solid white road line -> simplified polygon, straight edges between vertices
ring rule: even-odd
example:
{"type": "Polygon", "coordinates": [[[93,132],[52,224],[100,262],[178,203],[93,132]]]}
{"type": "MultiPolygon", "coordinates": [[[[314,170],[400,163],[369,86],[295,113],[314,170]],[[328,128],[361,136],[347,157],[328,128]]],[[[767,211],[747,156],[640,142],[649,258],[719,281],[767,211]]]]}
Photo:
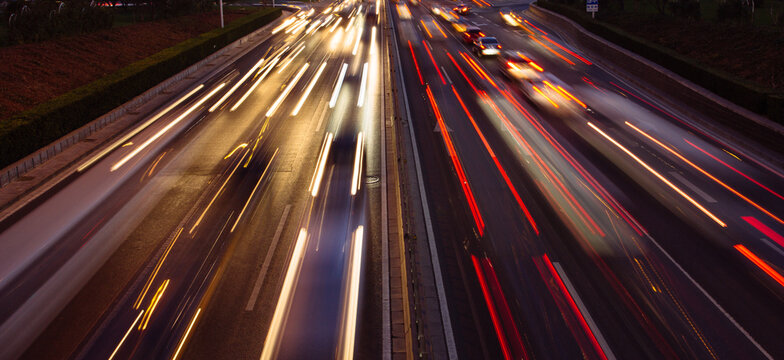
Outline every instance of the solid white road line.
{"type": "Polygon", "coordinates": [[[615,360],[616,358],[601,332],[589,313],[587,308],[582,301],[574,287],[561,266],[559,262],[553,262],[554,267],[563,281],[569,292],[576,303],[579,309],[597,340],[602,349],[609,360],[615,360]]]}

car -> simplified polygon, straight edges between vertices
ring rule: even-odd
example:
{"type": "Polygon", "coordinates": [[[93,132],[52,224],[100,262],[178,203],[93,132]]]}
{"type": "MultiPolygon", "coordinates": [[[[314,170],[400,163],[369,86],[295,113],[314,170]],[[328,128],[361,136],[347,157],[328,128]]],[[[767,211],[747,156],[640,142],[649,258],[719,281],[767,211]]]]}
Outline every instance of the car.
{"type": "Polygon", "coordinates": [[[550,111],[575,111],[582,110],[590,112],[593,111],[577,98],[573,94],[573,90],[567,85],[551,73],[541,72],[537,78],[533,79],[525,79],[520,82],[520,88],[523,92],[533,104],[542,109],[550,111]]]}
{"type": "Polygon", "coordinates": [[[463,41],[466,43],[472,43],[477,39],[482,37],[486,35],[477,27],[475,26],[468,26],[464,32],[463,30],[463,41]]]}
{"type": "Polygon", "coordinates": [[[466,15],[470,14],[471,10],[470,6],[469,6],[465,4],[460,4],[458,5],[452,9],[456,14],[462,15],[466,15]]]}
{"type": "Polygon", "coordinates": [[[473,49],[475,54],[480,57],[485,56],[491,56],[498,55],[502,47],[501,45],[495,37],[481,37],[473,41],[473,49]]]}
{"type": "Polygon", "coordinates": [[[509,13],[503,13],[502,11],[501,15],[505,22],[509,25],[513,27],[517,27],[522,25],[523,19],[517,14],[511,11],[507,12],[509,13]]]}
{"type": "Polygon", "coordinates": [[[497,59],[501,73],[511,80],[519,81],[520,80],[529,80],[538,78],[543,69],[526,55],[518,51],[511,51],[507,50],[500,53],[497,59]]]}
{"type": "Polygon", "coordinates": [[[468,28],[472,26],[469,22],[463,19],[457,19],[453,21],[452,20],[451,24],[454,29],[458,32],[461,33],[465,32],[468,28]]]}

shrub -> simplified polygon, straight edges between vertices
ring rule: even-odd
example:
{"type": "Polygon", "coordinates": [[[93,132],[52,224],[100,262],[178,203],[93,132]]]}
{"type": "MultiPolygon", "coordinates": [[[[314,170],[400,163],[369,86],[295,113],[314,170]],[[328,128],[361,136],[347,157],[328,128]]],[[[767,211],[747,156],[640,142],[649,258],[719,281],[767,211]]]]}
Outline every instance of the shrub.
{"type": "Polygon", "coordinates": [[[124,103],[194,63],[243,36],[276,19],[281,13],[281,9],[264,9],[231,23],[223,29],[216,29],[180,43],[121,69],[114,73],[58,97],[0,123],[0,168],[10,164],[78,128],[124,103]]]}

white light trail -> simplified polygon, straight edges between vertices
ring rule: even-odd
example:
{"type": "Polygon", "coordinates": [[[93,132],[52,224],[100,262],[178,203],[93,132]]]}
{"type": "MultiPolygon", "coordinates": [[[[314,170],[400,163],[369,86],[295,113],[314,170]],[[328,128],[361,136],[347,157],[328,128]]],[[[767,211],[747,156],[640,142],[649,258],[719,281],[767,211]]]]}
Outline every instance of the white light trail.
{"type": "Polygon", "coordinates": [[[375,55],[376,49],[376,26],[374,26],[372,27],[371,36],[371,46],[370,55],[375,55]]]}
{"type": "Polygon", "coordinates": [[[288,58],[282,66],[278,71],[277,73],[281,73],[299,54],[303,51],[305,47],[304,43],[298,48],[300,49],[295,50],[294,54],[288,58]]]}
{"type": "Polygon", "coordinates": [[[319,159],[310,188],[311,194],[314,198],[317,195],[323,175],[332,142],[333,137],[333,133],[328,133],[322,146],[322,150],[319,159]]]}
{"type": "Polygon", "coordinates": [[[201,99],[189,109],[174,120],[127,155],[114,165],[112,166],[111,171],[114,171],[118,169],[144,149],[185,118],[198,108],[218,91],[224,87],[226,83],[222,83],[201,99]]]}
{"type": "Polygon", "coordinates": [[[363,29],[357,29],[357,36],[356,38],[354,47],[352,51],[352,55],[356,55],[357,53],[358,47],[360,43],[363,31],[363,29]]]}
{"type": "Polygon", "coordinates": [[[185,100],[204,87],[205,85],[201,84],[162,111],[158,113],[143,124],[139,126],[129,133],[124,136],[78,167],[76,172],[81,172],[83,171],[112,151],[126,143],[131,138],[146,128],[154,122],[177,106],[185,100]]]}
{"type": "Polygon", "coordinates": [[[211,107],[207,111],[212,112],[215,110],[240,86],[261,66],[265,59],[262,58],[227,92],[211,107]]]}
{"type": "Polygon", "coordinates": [[[280,295],[273,316],[268,333],[264,342],[263,350],[260,359],[263,360],[271,360],[275,358],[277,346],[284,322],[284,317],[288,312],[290,301],[299,273],[301,263],[307,243],[307,230],[301,227],[286,273],[280,295]]]}
{"type": "Polygon", "coordinates": [[[344,334],[343,335],[342,354],[341,358],[344,360],[351,360],[354,356],[354,350],[356,335],[356,329],[361,271],[364,236],[363,226],[359,225],[354,234],[354,239],[351,254],[350,275],[346,309],[344,334]]]}
{"type": "Polygon", "coordinates": [[[269,73],[274,68],[275,64],[279,61],[279,57],[277,57],[272,60],[272,62],[265,67],[267,68],[264,72],[256,81],[251,87],[240,99],[235,105],[230,108],[230,111],[235,111],[247,98],[253,91],[269,73]]]}
{"type": "Polygon", "coordinates": [[[267,117],[271,117],[291,90],[298,82],[302,76],[309,66],[309,63],[305,63],[301,69],[287,86],[278,98],[269,109],[266,114],[267,117]]]}
{"type": "Polygon", "coordinates": [[[276,34],[285,28],[293,23],[296,19],[297,18],[292,16],[287,19],[282,23],[273,29],[272,34],[276,34]]]}
{"type": "Polygon", "coordinates": [[[233,232],[241,219],[256,191],[264,178],[272,163],[275,157],[279,150],[277,147],[265,168],[250,195],[244,205],[236,220],[231,229],[230,232],[233,232]]]}
{"type": "Polygon", "coordinates": [[[112,360],[130,333],[134,328],[138,322],[141,318],[145,311],[143,310],[142,310],[137,317],[123,337],[113,352],[108,359],[112,360]]]}
{"type": "Polygon", "coordinates": [[[364,105],[366,94],[365,96],[367,83],[368,62],[365,62],[367,63],[364,63],[362,75],[358,101],[357,104],[358,107],[362,107],[364,105]]]}
{"type": "Polygon", "coordinates": [[[322,73],[324,69],[327,64],[326,61],[321,64],[316,74],[306,89],[305,92],[297,104],[294,110],[291,114],[292,116],[296,116],[299,112],[315,85],[322,73]]]}
{"type": "Polygon", "coordinates": [[[329,105],[330,108],[334,108],[339,95],[347,68],[348,64],[344,63],[342,67],[341,72],[339,76],[338,81],[331,97],[329,105]]]}
{"type": "Polygon", "coordinates": [[[335,23],[330,29],[329,31],[330,33],[334,32],[334,31],[341,22],[342,21],[342,17],[339,17],[337,21],[335,23]]]}
{"type": "Polygon", "coordinates": [[[355,196],[361,185],[360,179],[361,175],[361,170],[363,154],[364,140],[362,132],[359,132],[357,142],[354,165],[353,176],[352,178],[351,195],[355,196]]]}

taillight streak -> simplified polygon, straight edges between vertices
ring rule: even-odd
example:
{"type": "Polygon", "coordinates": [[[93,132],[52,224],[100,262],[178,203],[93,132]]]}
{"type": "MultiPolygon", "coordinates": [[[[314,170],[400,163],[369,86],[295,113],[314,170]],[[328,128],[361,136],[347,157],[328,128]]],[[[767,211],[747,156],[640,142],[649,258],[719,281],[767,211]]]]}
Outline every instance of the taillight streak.
{"type": "Polygon", "coordinates": [[[411,53],[413,61],[415,65],[420,82],[420,85],[424,85],[424,83],[422,75],[413,49],[412,45],[410,41],[408,41],[408,43],[411,53]]]}
{"type": "Polygon", "coordinates": [[[450,137],[446,126],[436,103],[428,84],[426,92],[437,120],[444,142],[460,182],[476,224],[480,236],[483,236],[485,225],[464,171],[450,137]]]}
{"type": "Polygon", "coordinates": [[[434,58],[426,42],[423,40],[422,42],[424,47],[428,54],[438,74],[442,81],[443,85],[446,85],[446,82],[441,71],[434,58]]]}
{"type": "Polygon", "coordinates": [[[523,202],[515,187],[513,185],[507,173],[500,163],[492,149],[470,113],[462,99],[453,85],[452,90],[453,92],[483,143],[486,149],[493,160],[497,168],[501,174],[519,206],[524,213],[525,216],[538,236],[539,230],[534,220],[529,211],[523,202]]]}

